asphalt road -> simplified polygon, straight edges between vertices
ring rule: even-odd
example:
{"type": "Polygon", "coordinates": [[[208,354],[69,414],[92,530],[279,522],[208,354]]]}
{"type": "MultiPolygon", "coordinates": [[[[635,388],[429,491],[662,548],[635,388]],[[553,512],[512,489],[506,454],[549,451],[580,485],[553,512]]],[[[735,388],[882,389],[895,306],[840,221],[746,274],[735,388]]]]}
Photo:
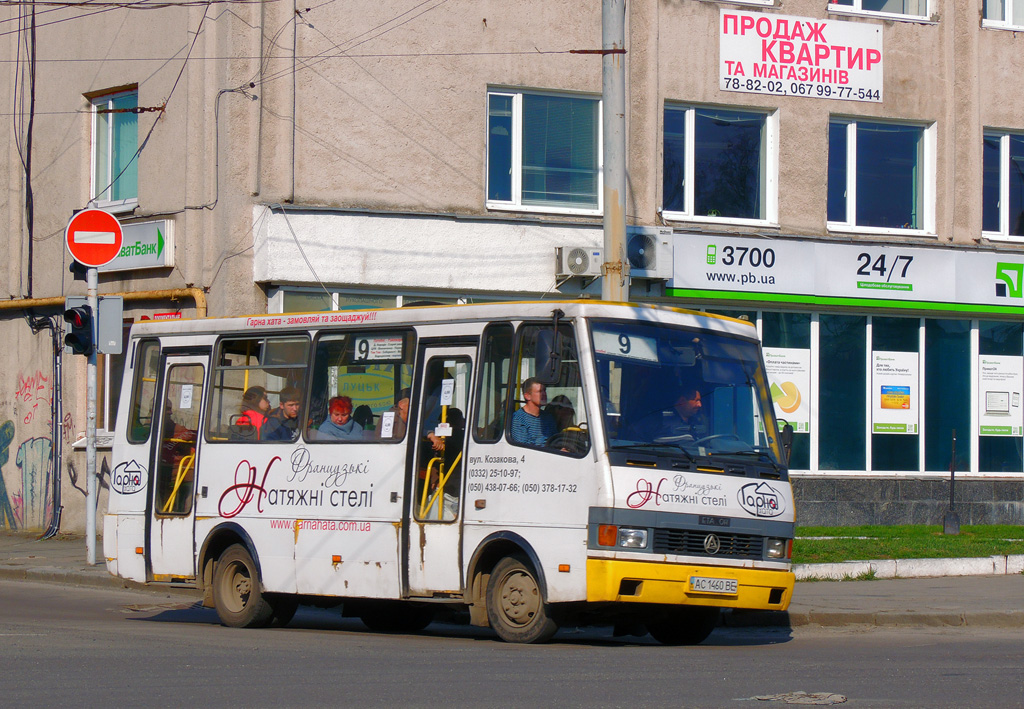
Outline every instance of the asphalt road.
{"type": "Polygon", "coordinates": [[[562,630],[550,645],[520,646],[501,643],[487,630],[437,623],[418,635],[386,635],[369,632],[358,620],[340,618],[337,612],[302,608],[288,629],[247,630],[221,628],[213,611],[196,607],[191,596],[155,592],[82,588],[0,580],[0,701],[7,706],[99,705],[292,707],[297,706],[625,706],[724,707],[785,706],[783,702],[752,698],[803,691],[846,696],[849,707],[1024,707],[1024,636],[1019,629],[719,629],[700,647],[661,647],[648,638],[613,639],[609,630],[562,630]]]}

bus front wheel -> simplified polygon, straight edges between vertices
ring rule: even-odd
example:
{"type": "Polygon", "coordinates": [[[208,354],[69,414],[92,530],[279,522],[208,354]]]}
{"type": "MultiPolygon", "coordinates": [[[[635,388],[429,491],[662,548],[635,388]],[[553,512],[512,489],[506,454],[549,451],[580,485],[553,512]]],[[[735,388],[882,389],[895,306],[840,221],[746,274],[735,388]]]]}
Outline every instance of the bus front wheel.
{"type": "Polygon", "coordinates": [[[651,636],[660,643],[666,645],[693,645],[704,642],[718,624],[720,611],[718,607],[691,607],[673,609],[659,614],[647,622],[647,629],[651,636]]]}
{"type": "Polygon", "coordinates": [[[539,585],[533,572],[526,560],[518,556],[503,558],[492,571],[487,588],[487,611],[490,625],[503,641],[517,643],[541,643],[551,638],[558,629],[558,625],[550,616],[539,585]]]}
{"type": "Polygon", "coordinates": [[[227,548],[221,555],[217,563],[214,575],[213,590],[215,608],[222,623],[229,627],[248,628],[265,627],[272,621],[274,613],[273,607],[264,595],[255,563],[246,548],[238,543],[227,548]]]}

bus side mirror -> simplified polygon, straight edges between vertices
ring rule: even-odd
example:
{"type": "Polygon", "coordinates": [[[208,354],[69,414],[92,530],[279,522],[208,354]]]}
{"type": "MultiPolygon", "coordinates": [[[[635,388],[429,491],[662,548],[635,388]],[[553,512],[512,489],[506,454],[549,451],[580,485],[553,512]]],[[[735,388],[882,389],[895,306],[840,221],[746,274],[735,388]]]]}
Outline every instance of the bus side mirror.
{"type": "Polygon", "coordinates": [[[794,430],[791,424],[787,423],[784,424],[781,434],[781,440],[783,448],[786,466],[788,466],[792,450],[792,446],[794,438],[794,430]]]}
{"type": "Polygon", "coordinates": [[[555,384],[560,380],[561,366],[561,346],[560,337],[556,330],[541,330],[537,333],[536,356],[536,367],[535,378],[546,386],[555,384]]]}

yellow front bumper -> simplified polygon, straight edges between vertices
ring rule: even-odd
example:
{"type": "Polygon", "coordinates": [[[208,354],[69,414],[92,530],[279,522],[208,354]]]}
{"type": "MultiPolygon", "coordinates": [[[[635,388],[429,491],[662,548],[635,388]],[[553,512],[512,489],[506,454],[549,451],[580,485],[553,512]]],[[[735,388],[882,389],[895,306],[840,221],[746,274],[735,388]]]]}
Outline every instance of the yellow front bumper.
{"type": "Polygon", "coordinates": [[[630,602],[655,604],[696,605],[765,610],[786,610],[791,600],[795,579],[793,572],[761,569],[745,569],[710,566],[673,564],[662,562],[645,562],[604,559],[587,559],[587,602],[630,602]],[[737,594],[704,593],[691,591],[689,581],[691,576],[738,580],[737,594]]]}

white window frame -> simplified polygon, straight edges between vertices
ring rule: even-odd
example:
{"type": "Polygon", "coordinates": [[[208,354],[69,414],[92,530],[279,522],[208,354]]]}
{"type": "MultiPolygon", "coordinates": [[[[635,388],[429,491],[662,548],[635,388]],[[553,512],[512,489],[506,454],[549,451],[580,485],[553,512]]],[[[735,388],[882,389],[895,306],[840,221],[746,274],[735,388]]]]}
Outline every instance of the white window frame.
{"type": "Polygon", "coordinates": [[[1012,30],[1017,31],[1024,30],[1024,16],[1018,17],[1014,16],[1012,0],[1007,0],[1005,4],[1005,13],[1003,17],[998,19],[986,17],[985,13],[987,9],[987,2],[982,0],[982,10],[983,14],[982,25],[983,28],[1012,30]]]}
{"type": "Polygon", "coordinates": [[[731,5],[751,5],[773,7],[776,5],[775,0],[701,0],[705,2],[727,2],[731,5]]]}
{"type": "Polygon", "coordinates": [[[601,216],[603,213],[603,101],[591,94],[494,88],[486,91],[485,118],[486,123],[485,130],[486,139],[485,152],[485,207],[492,210],[571,215],[601,216]],[[597,169],[597,209],[522,204],[522,146],[523,124],[523,97],[528,94],[572,98],[586,98],[596,101],[598,106],[597,169]],[[508,201],[489,199],[490,132],[489,128],[490,112],[490,100],[491,96],[503,96],[512,98],[512,199],[508,201]]]}
{"type": "Polygon", "coordinates": [[[998,137],[1000,149],[999,166],[999,219],[1000,227],[998,232],[982,231],[983,237],[992,240],[1011,242],[1024,242],[1024,236],[1018,235],[1010,235],[1009,230],[1011,217],[1009,209],[1010,193],[1010,165],[1009,144],[1011,136],[1024,137],[1021,133],[1009,131],[993,130],[985,129],[982,136],[989,138],[998,137]]]}
{"type": "Polygon", "coordinates": [[[881,12],[862,9],[862,0],[853,0],[853,6],[842,5],[832,2],[827,3],[828,14],[866,16],[882,18],[897,21],[906,21],[931,24],[939,24],[931,18],[934,11],[934,0],[927,0],[925,15],[914,15],[899,13],[881,12]]]}
{"type": "MultiPolygon", "coordinates": [[[[684,183],[686,211],[669,211],[664,209],[664,173],[661,177],[661,215],[665,221],[695,222],[753,226],[778,226],[778,174],[779,168],[778,145],[778,110],[764,109],[739,105],[721,106],[698,104],[677,104],[667,103],[664,109],[685,111],[685,149],[686,159],[684,183]],[[695,112],[699,109],[718,109],[732,111],[740,111],[765,115],[765,152],[764,219],[707,216],[694,214],[695,198],[695,112]]],[[[662,114],[661,169],[664,165],[664,110],[662,114]]]]}
{"type": "Polygon", "coordinates": [[[936,236],[935,217],[936,187],[936,129],[934,123],[869,119],[859,121],[854,118],[830,116],[829,126],[835,123],[845,123],[846,130],[846,221],[827,221],[827,230],[835,232],[888,235],[936,236]],[[856,177],[856,127],[859,122],[874,124],[888,124],[904,126],[915,126],[923,129],[923,138],[922,165],[919,170],[921,177],[921,228],[911,229],[865,226],[856,225],[855,219],[857,202],[856,177]]]}
{"type": "MultiPolygon", "coordinates": [[[[90,206],[105,209],[114,213],[121,213],[133,211],[138,204],[138,181],[136,181],[136,197],[119,200],[110,200],[100,199],[95,196],[98,190],[104,187],[108,189],[112,186],[112,163],[111,154],[113,143],[114,121],[108,121],[107,150],[106,162],[108,167],[108,176],[103,186],[96,182],[97,155],[96,134],[97,134],[98,110],[102,108],[110,108],[114,100],[132,94],[136,95],[136,104],[138,105],[138,89],[129,89],[91,98],[90,165],[90,206]]],[[[135,159],[138,165],[138,155],[135,159]]]]}

